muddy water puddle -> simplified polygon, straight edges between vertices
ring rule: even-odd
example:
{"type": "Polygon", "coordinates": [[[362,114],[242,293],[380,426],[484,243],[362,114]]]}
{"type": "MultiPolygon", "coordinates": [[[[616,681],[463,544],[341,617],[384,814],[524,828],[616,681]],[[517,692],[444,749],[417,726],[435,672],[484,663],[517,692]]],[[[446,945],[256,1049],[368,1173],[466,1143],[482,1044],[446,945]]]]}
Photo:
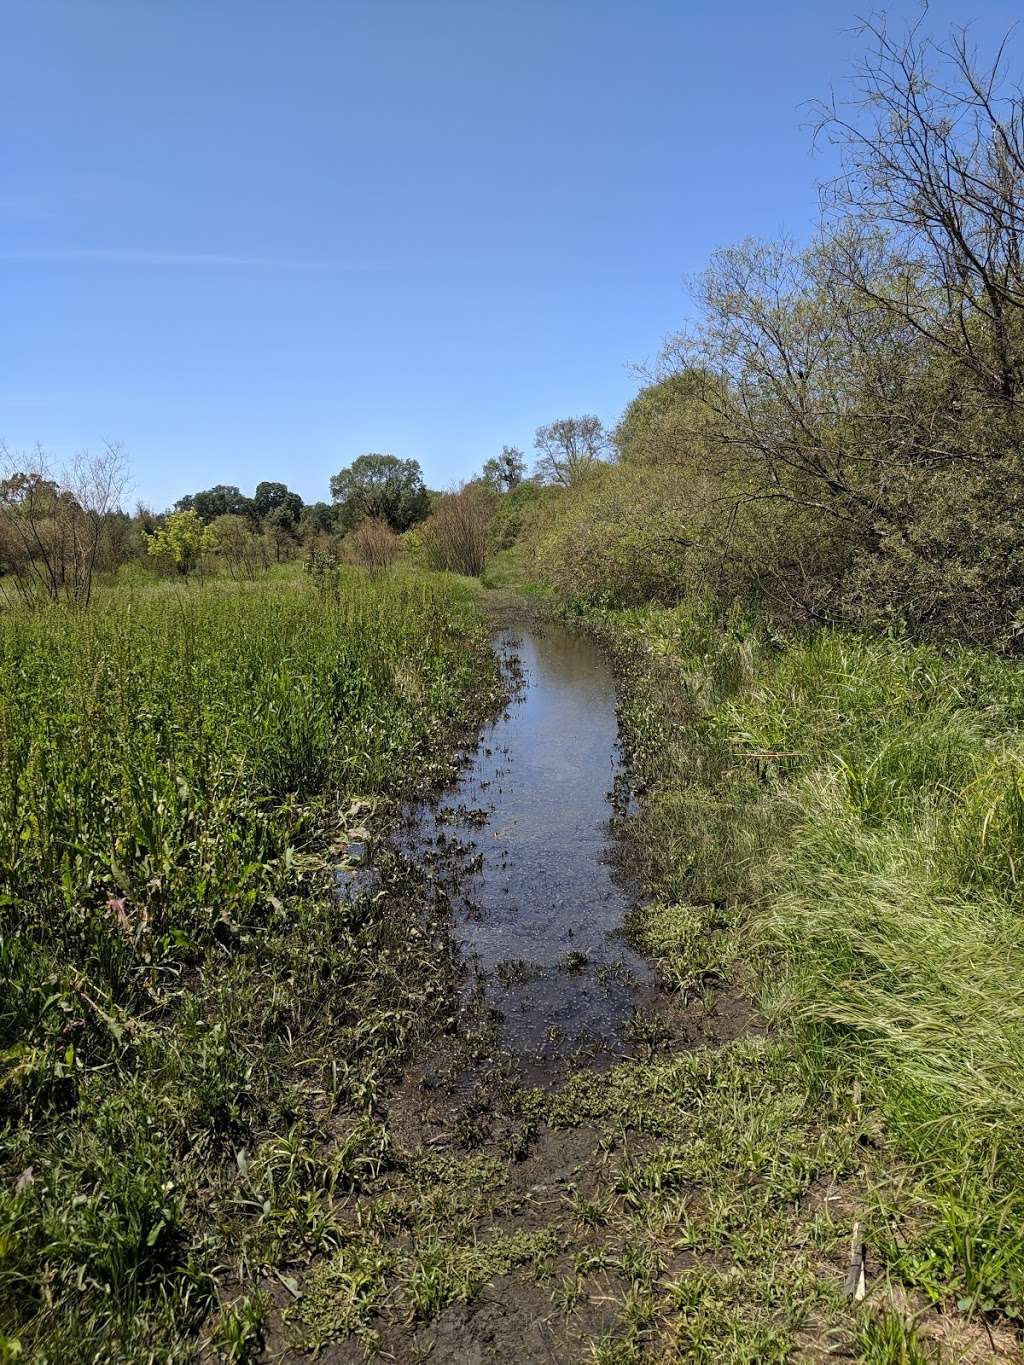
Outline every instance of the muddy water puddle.
{"type": "Polygon", "coordinates": [[[408,810],[399,846],[422,868],[451,906],[454,932],[490,1003],[502,1015],[502,1043],[541,1068],[582,1050],[616,1052],[623,1024],[637,1006],[638,990],[651,982],[650,970],[622,939],[623,921],[634,901],[628,883],[614,865],[618,853],[613,794],[622,792],[613,678],[595,646],[557,628],[502,631],[494,638],[514,693],[506,712],[487,728],[454,787],[437,800],[408,810]]]}

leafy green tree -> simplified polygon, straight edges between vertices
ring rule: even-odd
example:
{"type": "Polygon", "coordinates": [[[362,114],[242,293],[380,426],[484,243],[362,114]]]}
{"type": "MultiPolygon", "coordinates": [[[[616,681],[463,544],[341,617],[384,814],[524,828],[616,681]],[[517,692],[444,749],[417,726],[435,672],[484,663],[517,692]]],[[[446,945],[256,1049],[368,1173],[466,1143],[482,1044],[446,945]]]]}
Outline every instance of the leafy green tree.
{"type": "Polygon", "coordinates": [[[292,530],[296,529],[304,504],[300,495],[288,489],[284,483],[263,481],[256,486],[253,502],[256,515],[261,521],[266,521],[272,512],[277,514],[277,524],[286,526],[292,530]]]}
{"type": "Polygon", "coordinates": [[[242,515],[254,518],[256,514],[253,500],[242,494],[238,486],[224,485],[217,485],[211,488],[179,499],[175,506],[175,512],[194,510],[204,523],[209,524],[218,517],[225,515],[242,515]]]}
{"type": "Polygon", "coordinates": [[[335,531],[337,524],[338,508],[330,503],[320,501],[304,506],[299,520],[298,533],[304,541],[316,535],[330,535],[335,531]]]}
{"type": "Polygon", "coordinates": [[[706,444],[701,436],[709,418],[709,401],[719,406],[727,396],[717,376],[703,369],[684,367],[645,386],[627,406],[613,433],[613,441],[623,463],[692,465],[703,460],[706,444]]]}
{"type": "Polygon", "coordinates": [[[168,514],[163,526],[150,537],[147,549],[151,556],[165,559],[172,564],[180,575],[186,576],[200,565],[203,552],[219,548],[217,538],[212,529],[204,524],[198,512],[193,507],[168,514]]]}
{"type": "Polygon", "coordinates": [[[236,514],[228,514],[216,519],[209,528],[215,539],[217,549],[233,578],[254,578],[259,570],[267,567],[267,558],[262,537],[257,534],[250,519],[236,514]]]}
{"type": "Polygon", "coordinates": [[[402,460],[390,454],[368,453],[360,456],[350,465],[330,478],[331,495],[339,510],[339,523],[342,529],[349,529],[366,517],[379,517],[387,521],[394,531],[401,533],[428,514],[430,506],[419,463],[411,459],[402,460]]]}
{"type": "Polygon", "coordinates": [[[284,504],[279,504],[270,509],[263,522],[264,537],[272,549],[277,562],[287,555],[288,550],[294,546],[296,523],[293,521],[290,508],[284,504]]]}
{"type": "Polygon", "coordinates": [[[545,501],[557,496],[558,489],[548,488],[533,480],[525,479],[498,500],[491,525],[491,536],[494,547],[499,550],[509,550],[527,534],[532,521],[545,501]]]}

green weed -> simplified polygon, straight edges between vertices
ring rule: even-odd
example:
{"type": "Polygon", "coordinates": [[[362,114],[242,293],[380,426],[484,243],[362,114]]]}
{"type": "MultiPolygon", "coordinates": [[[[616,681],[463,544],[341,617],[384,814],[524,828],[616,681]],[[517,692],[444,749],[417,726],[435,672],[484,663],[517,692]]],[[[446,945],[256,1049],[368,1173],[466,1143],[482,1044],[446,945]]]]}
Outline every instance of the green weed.
{"type": "Polygon", "coordinates": [[[389,1135],[372,1116],[377,1088],[420,1031],[448,1018],[452,962],[445,928],[426,919],[402,865],[381,857],[376,898],[336,895],[329,846],[372,806],[447,772],[458,735],[496,697],[497,671],[468,593],[445,578],[375,578],[342,570],[326,595],[301,580],[109,591],[86,612],[11,613],[0,618],[0,1082],[0,1329],[7,1351],[40,1361],[193,1359],[205,1324],[213,1321],[216,1349],[237,1361],[259,1348],[263,1277],[343,1243],[332,1201],[376,1178],[389,1160],[389,1135]],[[218,1309],[218,1285],[227,1272],[242,1291],[218,1309]]]}

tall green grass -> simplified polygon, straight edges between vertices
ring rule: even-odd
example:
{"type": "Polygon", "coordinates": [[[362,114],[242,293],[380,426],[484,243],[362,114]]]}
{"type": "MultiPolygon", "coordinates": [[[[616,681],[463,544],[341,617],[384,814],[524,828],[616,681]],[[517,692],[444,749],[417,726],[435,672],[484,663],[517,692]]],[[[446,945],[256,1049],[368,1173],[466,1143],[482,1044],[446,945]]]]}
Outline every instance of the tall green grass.
{"type": "Polygon", "coordinates": [[[774,1024],[794,1039],[810,1088],[839,1087],[879,1118],[881,1142],[889,1145],[891,1179],[876,1191],[871,1238],[894,1276],[939,1302],[973,1312],[1024,1315],[1024,739],[1024,672],[982,652],[941,652],[897,639],[870,639],[825,630],[783,641],[747,618],[692,607],[605,614],[599,621],[627,670],[623,716],[646,792],[641,832],[651,877],[666,899],[727,909],[739,931],[753,989],[774,1024]]]}
{"type": "Polygon", "coordinates": [[[335,897],[325,852],[361,809],[445,768],[461,726],[477,719],[498,685],[494,662],[467,594],[449,579],[370,578],[353,570],[322,596],[302,581],[107,592],[86,614],[57,610],[0,617],[0,1314],[0,1360],[191,1359],[207,1338],[238,1359],[258,1336],[263,1280],[278,1260],[335,1238],[324,1191],[378,1165],[384,1137],[371,1118],[375,1083],[435,1010],[440,954],[428,931],[412,923],[398,892],[349,904],[335,897]],[[351,1114],[341,1131],[332,1115],[351,1114]]]}

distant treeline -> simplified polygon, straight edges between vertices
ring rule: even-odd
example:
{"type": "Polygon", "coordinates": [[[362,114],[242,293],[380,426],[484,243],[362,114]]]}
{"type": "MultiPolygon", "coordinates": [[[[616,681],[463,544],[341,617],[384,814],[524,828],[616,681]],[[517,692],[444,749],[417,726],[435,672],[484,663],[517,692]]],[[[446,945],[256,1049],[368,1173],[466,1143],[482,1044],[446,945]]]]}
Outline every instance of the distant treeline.
{"type": "MultiPolygon", "coordinates": [[[[301,555],[320,567],[345,559],[371,567],[386,567],[403,548],[433,567],[476,575],[483,571],[498,523],[518,524],[507,508],[499,518],[503,496],[527,483],[525,458],[514,446],[485,461],[478,477],[444,494],[427,488],[418,461],[379,453],[364,453],[329,479],[331,500],[308,504],[283,482],[262,481],[250,497],[237,486],[221,484],[183,496],[164,513],[139,504],[131,516],[121,506],[127,482],[127,462],[120,448],[111,444],[98,456],[82,456],[58,476],[53,474],[42,449],[20,456],[0,446],[4,469],[0,484],[0,602],[7,605],[45,601],[87,605],[96,576],[110,576],[130,561],[145,562],[152,570],[178,576],[201,574],[215,562],[234,577],[254,577],[272,565],[301,555]]],[[[560,458],[542,449],[535,478],[567,482],[560,458]]],[[[588,429],[590,441],[605,446],[601,423],[594,417],[551,427],[588,429]]],[[[577,469],[584,455],[573,450],[567,468],[577,469]]],[[[506,532],[502,542],[509,546],[516,537],[506,532]]],[[[588,458],[597,461],[597,444],[588,458]]]]}

